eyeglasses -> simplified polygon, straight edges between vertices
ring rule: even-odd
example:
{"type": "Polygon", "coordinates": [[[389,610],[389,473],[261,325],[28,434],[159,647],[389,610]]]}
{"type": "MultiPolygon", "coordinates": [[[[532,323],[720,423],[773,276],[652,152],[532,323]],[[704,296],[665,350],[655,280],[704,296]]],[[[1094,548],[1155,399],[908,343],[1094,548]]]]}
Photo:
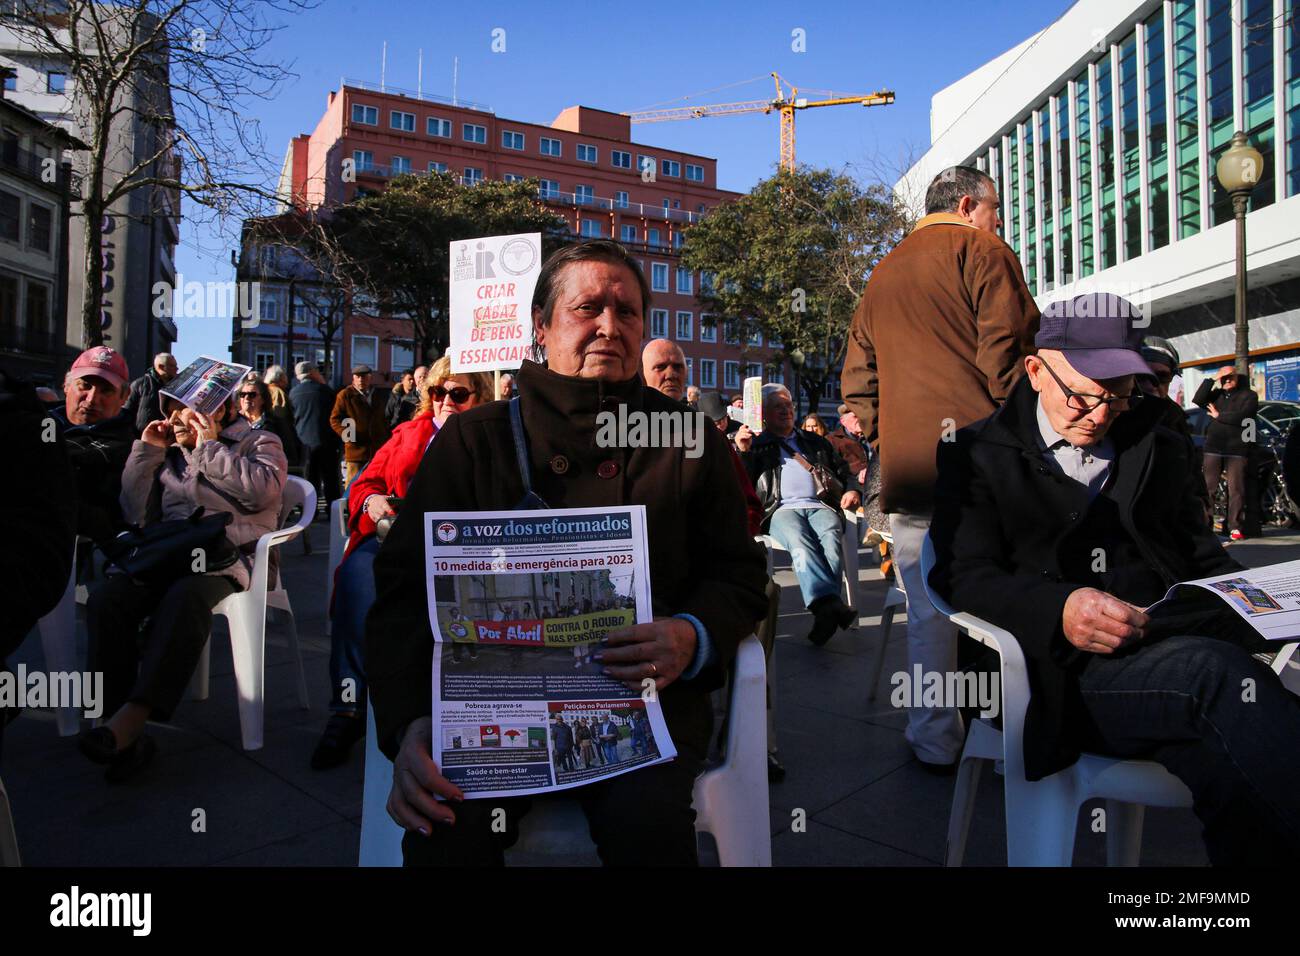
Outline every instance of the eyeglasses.
{"type": "Polygon", "coordinates": [[[259,393],[255,391],[251,391],[247,392],[238,392],[238,398],[242,400],[250,400],[259,397],[259,393]]]}
{"type": "Polygon", "coordinates": [[[1100,396],[1077,393],[1070,389],[1047,363],[1040,358],[1040,362],[1056,382],[1066,396],[1066,404],[1071,410],[1085,414],[1104,404],[1114,411],[1121,412],[1129,409],[1138,403],[1143,396],[1139,390],[1126,395],[1106,398],[1100,396]]]}
{"type": "Polygon", "coordinates": [[[431,387],[430,391],[434,399],[440,402],[450,398],[451,402],[455,404],[463,404],[468,401],[472,394],[471,390],[462,386],[458,386],[449,390],[440,385],[431,387]]]}

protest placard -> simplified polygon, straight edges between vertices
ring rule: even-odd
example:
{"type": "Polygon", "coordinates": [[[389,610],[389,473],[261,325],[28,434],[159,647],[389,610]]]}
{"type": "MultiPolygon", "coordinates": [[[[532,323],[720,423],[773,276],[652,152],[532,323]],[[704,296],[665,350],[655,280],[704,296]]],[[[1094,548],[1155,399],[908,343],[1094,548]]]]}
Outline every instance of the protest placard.
{"type": "Polygon", "coordinates": [[[516,369],[529,354],[533,341],[531,302],[542,261],[540,232],[460,240],[451,243],[449,276],[450,342],[448,353],[453,371],[464,372],[516,369]]]}

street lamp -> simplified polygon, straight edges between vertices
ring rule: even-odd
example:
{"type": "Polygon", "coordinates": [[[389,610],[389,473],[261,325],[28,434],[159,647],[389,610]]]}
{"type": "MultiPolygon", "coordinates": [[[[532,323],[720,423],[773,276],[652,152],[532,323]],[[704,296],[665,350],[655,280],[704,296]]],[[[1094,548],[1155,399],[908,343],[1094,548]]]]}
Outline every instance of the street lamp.
{"type": "Polygon", "coordinates": [[[1216,168],[1217,179],[1222,187],[1231,196],[1236,226],[1235,344],[1235,371],[1248,382],[1248,327],[1246,311],[1247,278],[1246,269],[1246,212],[1251,191],[1257,185],[1264,161],[1263,157],[1250,143],[1244,132],[1238,130],[1233,135],[1230,146],[1218,160],[1216,168]]]}
{"type": "Polygon", "coordinates": [[[801,414],[801,392],[800,371],[804,364],[805,360],[805,355],[801,350],[797,349],[788,352],[788,358],[793,369],[795,381],[795,394],[796,418],[801,414]]]}

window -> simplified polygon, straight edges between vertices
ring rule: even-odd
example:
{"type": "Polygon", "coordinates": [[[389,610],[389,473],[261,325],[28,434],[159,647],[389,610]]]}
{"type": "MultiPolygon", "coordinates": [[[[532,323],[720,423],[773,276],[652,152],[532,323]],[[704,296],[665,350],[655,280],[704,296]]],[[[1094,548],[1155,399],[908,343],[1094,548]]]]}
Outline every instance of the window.
{"type": "Polygon", "coordinates": [[[679,266],[676,271],[676,289],[678,294],[693,294],[693,274],[691,270],[679,266]]]}
{"type": "Polygon", "coordinates": [[[378,108],[357,103],[353,103],[351,110],[351,121],[354,123],[374,126],[378,126],[378,108]]]}
{"type": "Polygon", "coordinates": [[[634,225],[622,225],[620,228],[620,241],[624,243],[634,243],[638,241],[637,236],[637,227],[634,225]]]}
{"type": "Polygon", "coordinates": [[[427,134],[431,136],[445,138],[451,138],[452,134],[452,124],[450,120],[431,116],[427,118],[427,134]]]}
{"type": "Polygon", "coordinates": [[[724,340],[726,344],[733,345],[740,345],[739,334],[735,320],[724,320],[724,340]]]}
{"type": "Polygon", "coordinates": [[[686,385],[690,386],[695,384],[694,373],[694,359],[688,356],[685,360],[686,364],[686,385]]]}
{"type": "Polygon", "coordinates": [[[699,387],[709,389],[716,388],[716,361],[712,359],[701,359],[699,367],[699,387]]]}
{"type": "Polygon", "coordinates": [[[428,173],[445,173],[449,170],[447,164],[436,161],[430,161],[428,164],[428,173]]]}
{"type": "Polygon", "coordinates": [[[704,182],[704,168],[700,165],[690,164],[686,164],[686,180],[696,182],[704,182]]]}
{"type": "Polygon", "coordinates": [[[625,151],[613,150],[611,153],[611,165],[616,168],[631,169],[631,153],[625,151]]]}
{"type": "Polygon", "coordinates": [[[651,338],[662,338],[667,337],[668,319],[668,311],[664,309],[651,309],[651,338]]]}
{"type": "Polygon", "coordinates": [[[689,311],[677,311],[676,318],[675,338],[682,341],[690,341],[693,337],[693,313],[689,311]]]}
{"type": "Polygon", "coordinates": [[[272,296],[259,297],[259,301],[260,317],[262,322],[267,322],[278,323],[280,312],[280,303],[278,297],[272,296]]]}
{"type": "Polygon", "coordinates": [[[17,91],[17,79],[16,75],[12,70],[3,71],[4,91],[17,91]]]}
{"type": "Polygon", "coordinates": [[[53,218],[52,209],[33,202],[29,206],[28,232],[27,243],[29,247],[47,253],[51,251],[52,245],[52,228],[53,218]]]}
{"type": "Polygon", "coordinates": [[[415,114],[394,110],[390,111],[390,128],[405,132],[413,132],[415,128],[415,114]]]}
{"type": "Polygon", "coordinates": [[[717,326],[713,315],[701,313],[700,320],[700,328],[699,341],[707,343],[716,343],[717,339],[717,326]]]}
{"type": "Polygon", "coordinates": [[[0,238],[7,239],[14,242],[20,242],[20,218],[21,204],[19,196],[5,191],[0,191],[0,238]]]}
{"type": "Polygon", "coordinates": [[[65,93],[66,85],[66,73],[59,71],[49,71],[47,74],[47,93],[60,94],[65,93]]]}
{"type": "Polygon", "coordinates": [[[51,325],[50,318],[50,312],[51,294],[49,286],[29,280],[26,285],[26,326],[30,330],[48,333],[51,325]]]}
{"type": "Polygon", "coordinates": [[[353,157],[356,171],[368,171],[372,169],[374,164],[372,151],[364,150],[354,150],[353,157]]]}
{"type": "Polygon", "coordinates": [[[713,273],[708,271],[701,271],[700,276],[700,293],[708,295],[714,293],[714,286],[715,278],[713,273]]]}
{"type": "Polygon", "coordinates": [[[756,363],[748,363],[745,368],[745,377],[750,378],[754,377],[761,378],[762,376],[762,368],[760,364],[756,363]]]}
{"type": "Polygon", "coordinates": [[[768,378],[768,382],[775,384],[784,384],[783,366],[779,363],[774,363],[769,367],[768,378]]]}
{"type": "Polygon", "coordinates": [[[464,141],[477,144],[486,144],[486,127],[475,124],[464,123],[462,126],[462,136],[464,141]]]}
{"type": "Polygon", "coordinates": [[[673,233],[672,247],[676,250],[680,250],[684,243],[684,235],[679,229],[673,233]]]}
{"type": "Polygon", "coordinates": [[[668,292],[668,265],[665,263],[652,263],[652,291],[659,292],[668,292]]]}
{"type": "Polygon", "coordinates": [[[505,173],[503,177],[503,181],[509,183],[522,182],[526,178],[521,175],[513,173],[505,173]]]}
{"type": "Polygon", "coordinates": [[[525,138],[523,133],[519,132],[502,130],[502,148],[521,151],[525,149],[525,138]]]}
{"type": "Polygon", "coordinates": [[[672,177],[680,177],[681,173],[680,162],[665,159],[660,161],[660,169],[661,175],[672,177]]]}
{"type": "Polygon", "coordinates": [[[351,357],[352,364],[365,364],[375,368],[378,364],[378,340],[377,336],[359,335],[353,335],[351,341],[352,352],[351,357]]]}
{"type": "Polygon", "coordinates": [[[18,324],[18,277],[0,273],[0,328],[16,328],[18,324]]]}
{"type": "Polygon", "coordinates": [[[654,247],[663,247],[660,239],[661,233],[658,228],[648,228],[648,234],[647,243],[654,247]]]}
{"type": "Polygon", "coordinates": [[[615,191],[614,207],[624,209],[629,207],[629,194],[625,191],[615,191]]]}
{"type": "Polygon", "coordinates": [[[414,346],[411,342],[395,342],[391,344],[390,354],[391,358],[390,367],[395,375],[416,366],[414,346]]]}
{"type": "Polygon", "coordinates": [[[255,353],[255,360],[254,367],[257,371],[260,377],[271,365],[276,364],[277,357],[275,352],[270,352],[260,351],[255,353]]]}
{"type": "Polygon", "coordinates": [[[657,164],[655,157],[642,154],[638,154],[637,161],[637,169],[643,176],[648,173],[652,182],[656,170],[657,164]]]}
{"type": "Polygon", "coordinates": [[[583,162],[596,163],[598,160],[598,149],[596,146],[587,144],[577,144],[576,148],[577,160],[583,162]]]}
{"type": "Polygon", "coordinates": [[[728,389],[736,389],[740,387],[739,363],[735,361],[724,361],[724,387],[728,389]]]}
{"type": "Polygon", "coordinates": [[[763,344],[763,336],[761,331],[755,330],[748,336],[747,341],[748,346],[757,348],[761,348],[763,344]]]}
{"type": "Polygon", "coordinates": [[[783,344],[779,337],[773,334],[769,334],[767,338],[767,347],[776,349],[783,348],[783,344]]]}
{"type": "Polygon", "coordinates": [[[397,155],[393,155],[390,160],[390,173],[394,176],[411,173],[411,161],[409,157],[397,155]]]}
{"type": "Polygon", "coordinates": [[[594,238],[602,238],[604,234],[603,231],[603,225],[599,220],[587,219],[584,218],[581,222],[580,233],[583,237],[594,238]]]}
{"type": "Polygon", "coordinates": [[[483,169],[474,167],[465,167],[464,178],[464,184],[473,186],[481,183],[484,177],[483,169]]]}
{"type": "Polygon", "coordinates": [[[558,139],[543,137],[540,140],[540,151],[542,155],[558,157],[562,157],[562,142],[558,139]]]}
{"type": "Polygon", "coordinates": [[[592,185],[577,184],[575,188],[574,198],[576,203],[581,204],[591,204],[594,200],[594,190],[592,185]]]}
{"type": "Polygon", "coordinates": [[[560,193],[560,187],[558,181],[546,179],[539,180],[539,196],[542,198],[551,198],[558,197],[560,193]]]}

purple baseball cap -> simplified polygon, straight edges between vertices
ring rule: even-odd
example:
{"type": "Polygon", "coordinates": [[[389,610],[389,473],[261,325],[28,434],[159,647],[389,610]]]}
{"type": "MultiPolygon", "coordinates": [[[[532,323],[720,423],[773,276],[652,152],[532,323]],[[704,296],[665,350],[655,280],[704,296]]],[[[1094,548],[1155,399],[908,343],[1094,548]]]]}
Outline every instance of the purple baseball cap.
{"type": "Polygon", "coordinates": [[[1150,375],[1151,371],[1141,354],[1144,323],[1140,310],[1125,299],[1112,293],[1087,293],[1070,299],[1053,302],[1043,310],[1035,344],[1039,349],[1060,350],[1071,366],[1082,375],[1093,380],[1113,379],[1131,375],[1150,375]]]}

